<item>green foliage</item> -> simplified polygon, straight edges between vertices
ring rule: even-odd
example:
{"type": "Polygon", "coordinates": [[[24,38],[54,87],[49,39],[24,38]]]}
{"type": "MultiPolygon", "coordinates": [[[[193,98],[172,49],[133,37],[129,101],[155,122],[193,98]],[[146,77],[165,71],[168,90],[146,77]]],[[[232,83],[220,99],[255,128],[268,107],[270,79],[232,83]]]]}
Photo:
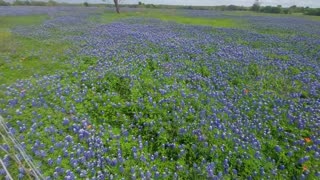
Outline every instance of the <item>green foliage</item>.
{"type": "Polygon", "coordinates": [[[314,9],[309,8],[305,10],[304,14],[308,15],[319,16],[320,16],[320,8],[314,9]]]}
{"type": "MultiPolygon", "coordinates": [[[[276,6],[260,6],[259,2],[255,2],[251,8],[250,9],[251,11],[258,12],[268,13],[277,14],[283,14],[302,13],[306,15],[319,16],[320,16],[320,8],[298,7],[295,5],[292,6],[288,8],[284,8],[280,5],[276,6]]],[[[235,10],[237,10],[236,8],[235,10]]]]}
{"type": "MultiPolygon", "coordinates": [[[[238,174],[225,175],[225,179],[239,179],[252,175],[252,171],[259,171],[259,167],[264,167],[266,171],[270,172],[274,165],[284,165],[289,169],[290,178],[294,179],[300,175],[301,165],[295,165],[301,155],[306,153],[303,149],[289,158],[284,153],[275,153],[274,146],[281,143],[285,138],[285,132],[298,132],[309,138],[311,132],[298,130],[294,125],[286,125],[284,132],[278,131],[276,126],[270,124],[271,133],[274,139],[262,144],[261,152],[264,156],[261,161],[253,156],[257,149],[250,148],[234,151],[235,142],[229,139],[215,138],[214,134],[219,134],[223,133],[216,128],[210,133],[204,127],[201,133],[207,135],[206,139],[211,147],[215,146],[219,148],[212,151],[191,132],[180,134],[178,129],[191,126],[199,120],[199,111],[208,108],[223,108],[218,99],[211,100],[205,95],[198,97],[183,98],[180,90],[184,90],[187,95],[196,94],[197,90],[185,87],[198,86],[207,91],[209,85],[203,80],[194,81],[186,79],[177,79],[170,77],[160,77],[155,75],[164,72],[163,64],[172,62],[168,54],[163,54],[160,62],[150,58],[142,62],[133,63],[135,71],[128,73],[135,76],[129,76],[111,71],[104,76],[97,78],[100,74],[95,74],[87,81],[83,82],[76,78],[71,76],[72,70],[68,64],[64,51],[73,45],[54,41],[49,42],[18,36],[11,33],[11,29],[19,25],[30,25],[39,24],[48,17],[45,16],[26,16],[22,17],[0,17],[0,39],[6,39],[0,43],[0,73],[6,78],[0,79],[0,84],[9,84],[18,79],[29,78],[35,73],[47,75],[56,71],[64,71],[65,76],[61,77],[63,83],[75,91],[88,90],[83,103],[77,103],[75,107],[78,113],[89,117],[93,123],[105,126],[112,125],[113,129],[108,131],[117,135],[121,133],[121,125],[130,126],[130,133],[134,136],[140,135],[144,141],[152,142],[142,151],[150,153],[158,152],[160,157],[164,156],[170,159],[164,162],[158,159],[147,165],[132,159],[127,159],[124,172],[119,172],[119,167],[107,167],[110,172],[116,172],[122,177],[131,177],[130,168],[139,164],[143,171],[156,164],[161,172],[166,168],[171,171],[176,171],[177,165],[181,165],[192,172],[179,172],[182,179],[207,179],[206,172],[199,172],[193,167],[195,163],[200,165],[203,160],[216,163],[216,172],[225,170],[222,163],[227,156],[233,169],[237,169],[238,174]],[[174,121],[175,107],[182,103],[182,99],[189,105],[183,109],[183,117],[177,117],[183,123],[179,124],[174,121]],[[166,94],[160,94],[157,90],[170,85],[177,87],[166,94]],[[168,100],[175,96],[176,102],[169,101],[159,106],[161,100],[168,100]],[[179,156],[180,150],[177,145],[184,145],[185,153],[179,156]],[[197,113],[187,113],[189,107],[194,107],[197,113]],[[147,100],[151,96],[158,106],[154,107],[152,103],[147,100]],[[81,82],[81,87],[73,89],[73,85],[81,82]],[[167,145],[176,141],[175,148],[167,145]],[[274,164],[270,161],[265,161],[266,157],[274,160],[274,164]],[[223,152],[220,147],[225,148],[223,152]],[[94,106],[95,101],[98,105],[94,106]],[[241,157],[245,154],[245,158],[241,157]]],[[[218,74],[215,70],[225,67],[239,66],[243,67],[240,71],[231,73],[224,83],[229,83],[234,88],[232,94],[242,88],[246,88],[255,95],[251,97],[245,96],[241,97],[235,101],[235,106],[240,106],[244,102],[251,104],[256,100],[256,95],[264,96],[268,92],[284,97],[293,92],[301,92],[301,99],[307,98],[311,96],[303,88],[304,83],[286,78],[290,75],[298,75],[306,70],[295,66],[290,66],[284,70],[276,66],[260,66],[256,63],[250,63],[234,62],[217,59],[211,62],[206,62],[202,60],[194,61],[196,55],[190,52],[190,59],[180,60],[184,69],[177,69],[175,73],[186,73],[192,71],[206,79],[218,74]],[[232,65],[222,66],[227,63],[232,65]]],[[[235,20],[225,19],[193,18],[178,15],[173,12],[167,14],[156,11],[154,12],[147,11],[143,12],[126,12],[116,17],[113,13],[105,13],[100,21],[106,23],[122,18],[139,17],[150,17],[187,24],[208,25],[215,27],[240,27],[240,23],[235,20]]],[[[45,125],[37,130],[42,137],[44,144],[49,144],[50,135],[46,133],[43,127],[53,124],[59,129],[67,130],[61,123],[61,119],[72,115],[59,113],[51,108],[33,108],[27,106],[26,113],[18,118],[25,119],[33,119],[33,111],[53,116],[55,119],[42,118],[45,125]]],[[[82,56],[73,58],[76,63],[75,67],[81,72],[97,64],[98,58],[82,56]]],[[[124,156],[128,157],[131,152],[131,147],[138,146],[137,142],[120,137],[118,142],[124,156]]],[[[270,61],[290,61],[290,56],[270,53],[266,55],[270,61]]],[[[218,50],[217,45],[204,45],[199,48],[206,54],[210,55],[218,50]]],[[[249,43],[238,39],[237,43],[256,48],[268,47],[260,41],[249,43]]],[[[64,103],[53,95],[44,97],[47,102],[54,102],[58,105],[64,103]]],[[[54,86],[27,93],[29,99],[35,94],[45,93],[54,86]]],[[[222,85],[209,84],[216,86],[210,91],[228,93],[222,85]]],[[[230,122],[234,120],[224,113],[218,113],[217,118],[230,122]]],[[[255,109],[251,108],[246,113],[249,119],[255,119],[255,109]]],[[[115,147],[115,142],[108,135],[104,137],[111,147],[115,147]]],[[[266,111],[272,111],[272,100],[263,105],[266,111]]],[[[69,169],[71,164],[66,160],[62,160],[61,168],[69,169]]],[[[45,175],[52,175],[53,171],[44,163],[45,175]]],[[[280,123],[286,123],[286,114],[280,114],[277,118],[281,119],[280,123]]],[[[109,59],[110,62],[121,66],[121,60],[109,59]]],[[[39,135],[30,133],[27,138],[33,140],[39,135]]],[[[51,156],[55,158],[63,151],[58,149],[51,156]]],[[[56,142],[64,139],[64,135],[57,135],[56,142]]],[[[265,33],[280,33],[276,28],[265,33]]],[[[72,98],[72,94],[64,96],[67,100],[72,98]]],[[[28,153],[32,153],[31,146],[27,146],[28,153]]],[[[115,148],[110,148],[110,154],[114,154],[115,148]]],[[[257,130],[256,134],[262,136],[263,132],[257,130]]],[[[260,179],[265,178],[258,175],[254,178],[260,179]]],[[[283,177],[270,177],[274,179],[283,179],[283,177]]],[[[36,161],[41,162],[41,158],[35,158],[36,161]]],[[[230,38],[230,43],[235,42],[230,38]]],[[[30,120],[28,127],[32,125],[30,120]]],[[[261,143],[266,139],[260,139],[261,143]]]]}
{"type": "Polygon", "coordinates": [[[30,1],[26,0],[28,1],[24,1],[16,0],[13,2],[13,5],[18,6],[26,6],[31,5],[30,1]]]}
{"type": "Polygon", "coordinates": [[[258,76],[260,72],[258,64],[254,63],[251,63],[248,68],[248,72],[250,76],[255,77],[257,77],[258,76]]]}
{"type": "Polygon", "coordinates": [[[295,5],[294,5],[290,7],[289,8],[289,12],[294,13],[304,13],[305,8],[303,7],[299,7],[295,5]]]}
{"type": "Polygon", "coordinates": [[[257,1],[252,5],[251,10],[252,11],[259,12],[260,10],[260,3],[257,1]]]}
{"type": "Polygon", "coordinates": [[[49,6],[56,6],[58,3],[57,2],[53,0],[49,0],[47,4],[49,6]]]}
{"type": "Polygon", "coordinates": [[[57,2],[53,0],[45,1],[31,1],[27,0],[25,1],[19,0],[15,0],[12,4],[12,5],[17,6],[55,6],[59,4],[57,2]]]}
{"type": "Polygon", "coordinates": [[[9,6],[11,4],[3,0],[0,0],[0,6],[9,6]]]}
{"type": "Polygon", "coordinates": [[[89,7],[89,3],[88,2],[84,2],[83,5],[83,6],[88,7],[89,7]]]}
{"type": "Polygon", "coordinates": [[[272,6],[265,6],[267,7],[263,7],[259,10],[262,12],[267,13],[273,13],[278,14],[282,12],[282,10],[281,6],[274,7],[272,6]]]}
{"type": "Polygon", "coordinates": [[[202,75],[200,76],[206,77],[210,77],[211,74],[210,71],[207,66],[203,65],[200,65],[197,70],[198,73],[202,75]]]}
{"type": "Polygon", "coordinates": [[[276,60],[289,61],[290,59],[291,58],[286,55],[277,54],[269,53],[268,52],[267,57],[272,60],[276,60]]]}
{"type": "Polygon", "coordinates": [[[31,2],[31,6],[47,6],[47,2],[43,1],[31,1],[30,4],[31,2]]]}

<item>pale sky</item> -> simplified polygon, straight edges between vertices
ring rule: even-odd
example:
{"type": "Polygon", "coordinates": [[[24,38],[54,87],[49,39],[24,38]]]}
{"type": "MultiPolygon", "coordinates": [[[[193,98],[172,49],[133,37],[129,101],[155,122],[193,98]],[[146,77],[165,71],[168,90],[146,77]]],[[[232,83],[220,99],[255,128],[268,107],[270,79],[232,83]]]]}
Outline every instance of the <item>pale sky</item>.
{"type": "MultiPolygon", "coordinates": [[[[254,2],[256,0],[122,0],[123,3],[128,4],[136,4],[140,1],[146,4],[160,4],[181,5],[194,5],[205,6],[226,5],[232,5],[230,4],[236,5],[251,6],[254,2]]],[[[273,5],[281,5],[285,7],[291,6],[293,5],[302,6],[306,7],[306,6],[319,8],[320,6],[320,0],[260,0],[262,6],[273,5]]],[[[86,1],[90,3],[95,3],[97,2],[101,4],[102,0],[58,0],[56,1],[63,2],[74,2],[81,3],[86,1]]],[[[111,0],[107,0],[107,2],[112,3],[113,1],[111,0]]]]}
{"type": "MultiPolygon", "coordinates": [[[[227,5],[232,5],[230,4],[236,5],[251,6],[254,2],[256,0],[122,0],[123,3],[128,4],[136,4],[140,1],[146,4],[158,4],[179,5],[191,5],[206,6],[227,5]]],[[[307,6],[311,7],[320,8],[320,0],[260,0],[262,6],[273,5],[271,6],[281,5],[285,7],[291,6],[294,5],[306,7],[307,6]]],[[[87,2],[90,3],[102,3],[102,0],[55,0],[58,2],[79,3],[87,2]]],[[[105,0],[109,3],[111,3],[114,1],[112,0],[105,0]]],[[[14,1],[12,0],[4,0],[7,1],[14,1]]]]}

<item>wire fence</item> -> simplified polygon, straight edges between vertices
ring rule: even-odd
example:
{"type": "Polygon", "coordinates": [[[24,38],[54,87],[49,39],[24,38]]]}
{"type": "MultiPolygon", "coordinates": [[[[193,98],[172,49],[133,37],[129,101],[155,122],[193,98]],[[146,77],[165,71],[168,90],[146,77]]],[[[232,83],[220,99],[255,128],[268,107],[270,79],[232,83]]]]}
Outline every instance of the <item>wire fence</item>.
{"type": "MultiPolygon", "coordinates": [[[[9,151],[4,148],[0,146],[0,151],[4,151],[6,154],[10,156],[10,158],[16,162],[18,167],[23,169],[29,179],[33,179],[40,180],[45,179],[36,166],[32,160],[27,154],[24,149],[16,139],[9,131],[9,129],[5,122],[3,117],[0,116],[0,136],[4,143],[10,147],[9,151]]],[[[12,179],[14,179],[12,175],[10,173],[2,159],[0,157],[0,164],[6,173],[6,179],[14,180],[12,179]]]]}

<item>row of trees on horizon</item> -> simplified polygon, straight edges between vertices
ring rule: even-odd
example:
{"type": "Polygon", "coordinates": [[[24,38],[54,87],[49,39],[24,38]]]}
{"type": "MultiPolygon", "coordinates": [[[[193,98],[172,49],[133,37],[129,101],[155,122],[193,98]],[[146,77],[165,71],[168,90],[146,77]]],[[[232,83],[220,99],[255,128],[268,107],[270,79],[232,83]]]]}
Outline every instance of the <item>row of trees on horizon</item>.
{"type": "MultiPolygon", "coordinates": [[[[258,0],[255,1],[251,7],[239,6],[234,5],[214,6],[183,6],[163,5],[145,4],[140,1],[136,4],[131,5],[125,4],[120,5],[118,0],[113,0],[116,7],[116,11],[120,14],[120,7],[147,8],[163,8],[184,9],[207,10],[235,11],[251,11],[264,13],[287,14],[298,13],[302,13],[308,15],[320,16],[320,8],[299,7],[294,5],[290,7],[282,7],[281,5],[275,6],[261,6],[258,0]]],[[[11,6],[9,5],[18,6],[49,6],[68,5],[72,5],[67,3],[59,3],[53,0],[46,1],[18,0],[13,1],[15,2],[10,3],[3,0],[0,0],[0,6],[11,6]]],[[[71,4],[74,5],[82,5],[86,7],[93,6],[100,6],[106,4],[89,4],[87,1],[82,4],[71,4]]],[[[107,4],[108,7],[112,7],[114,5],[107,4]]]]}

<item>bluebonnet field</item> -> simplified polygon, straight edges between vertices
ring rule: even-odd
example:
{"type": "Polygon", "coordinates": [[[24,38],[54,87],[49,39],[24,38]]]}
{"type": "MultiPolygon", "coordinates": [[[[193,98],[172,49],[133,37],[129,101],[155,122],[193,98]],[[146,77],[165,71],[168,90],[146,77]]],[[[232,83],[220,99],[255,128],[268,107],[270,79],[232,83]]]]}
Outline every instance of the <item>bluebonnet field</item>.
{"type": "MultiPolygon", "coordinates": [[[[186,24],[135,15],[116,19],[108,23],[103,23],[103,10],[96,8],[45,8],[23,9],[9,8],[1,9],[1,16],[17,15],[47,14],[48,18],[40,24],[32,26],[18,26],[12,29],[12,34],[41,41],[73,43],[72,50],[66,49],[64,63],[70,68],[58,70],[53,73],[43,75],[35,74],[31,77],[17,80],[13,83],[1,85],[0,113],[4,118],[10,134],[14,136],[41,173],[47,179],[219,179],[320,179],[320,22],[300,17],[255,16],[251,15],[240,16],[208,11],[178,11],[177,15],[190,18],[206,18],[229,19],[239,23],[232,27],[220,27],[186,24]]],[[[14,179],[33,179],[20,154],[14,159],[15,146],[1,142],[1,158],[14,179]],[[21,160],[22,164],[17,164],[16,158],[21,160]]],[[[0,167],[0,179],[7,177],[5,168],[0,167]]],[[[4,54],[7,64],[14,60],[4,54]]]]}

